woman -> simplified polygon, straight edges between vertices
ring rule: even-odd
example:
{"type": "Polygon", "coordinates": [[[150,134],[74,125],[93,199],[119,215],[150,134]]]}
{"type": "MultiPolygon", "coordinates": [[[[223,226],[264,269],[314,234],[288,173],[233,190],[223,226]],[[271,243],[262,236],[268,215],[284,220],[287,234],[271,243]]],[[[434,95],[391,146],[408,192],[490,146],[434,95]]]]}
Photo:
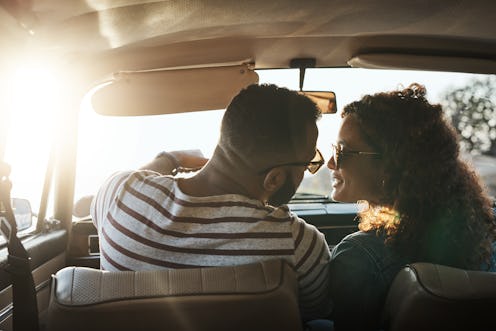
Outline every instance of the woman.
{"type": "Polygon", "coordinates": [[[331,297],[335,305],[333,317],[337,329],[377,330],[380,326],[381,310],[390,284],[401,267],[407,263],[420,261],[446,265],[466,269],[487,270],[491,267],[492,245],[496,231],[491,200],[486,194],[475,172],[460,159],[456,133],[443,117],[441,106],[430,104],[425,98],[425,87],[413,83],[407,89],[366,96],[346,106],[342,114],[343,120],[333,154],[327,165],[333,172],[333,200],[345,202],[361,202],[362,210],[359,214],[359,231],[346,237],[333,250],[330,265],[331,297]]]}

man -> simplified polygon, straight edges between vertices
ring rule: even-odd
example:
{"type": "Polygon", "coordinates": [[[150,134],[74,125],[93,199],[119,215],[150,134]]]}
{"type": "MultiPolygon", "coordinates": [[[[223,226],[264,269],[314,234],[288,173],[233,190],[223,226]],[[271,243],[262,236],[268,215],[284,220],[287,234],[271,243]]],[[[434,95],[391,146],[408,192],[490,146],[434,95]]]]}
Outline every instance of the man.
{"type": "Polygon", "coordinates": [[[107,270],[139,270],[165,268],[186,268],[202,266],[221,266],[245,264],[268,259],[283,258],[293,265],[297,273],[302,315],[306,318],[326,317],[329,312],[329,299],[327,294],[329,250],[323,234],[290,212],[285,205],[296,191],[306,169],[314,173],[324,162],[316,147],[318,132],[316,123],[321,113],[312,101],[296,92],[273,85],[251,85],[239,93],[228,106],[222,121],[220,139],[211,159],[207,160],[187,152],[163,152],[138,171],[117,173],[105,183],[92,203],[92,216],[100,236],[101,266],[107,270]],[[202,167],[201,171],[188,178],[178,178],[171,175],[184,168],[202,167]]]}

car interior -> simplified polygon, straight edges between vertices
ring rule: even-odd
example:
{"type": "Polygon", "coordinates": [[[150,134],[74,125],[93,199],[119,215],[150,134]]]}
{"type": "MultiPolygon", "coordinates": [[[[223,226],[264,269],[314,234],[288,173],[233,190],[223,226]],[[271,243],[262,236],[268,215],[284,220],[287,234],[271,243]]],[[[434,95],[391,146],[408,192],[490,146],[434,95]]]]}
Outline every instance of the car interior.
{"type": "MultiPolygon", "coordinates": [[[[319,125],[319,147],[327,161],[343,106],[369,93],[420,80],[435,97],[459,94],[463,85],[476,89],[473,95],[496,89],[496,36],[494,25],[496,2],[480,0],[432,1],[354,0],[350,1],[290,0],[259,1],[195,0],[174,1],[156,0],[0,0],[0,156],[1,160],[0,249],[0,330],[142,330],[305,330],[300,321],[293,268],[279,260],[235,267],[174,270],[115,272],[101,271],[98,233],[88,212],[91,198],[106,177],[120,168],[139,167],[161,150],[192,149],[208,157],[218,137],[218,125],[224,109],[240,90],[251,84],[273,83],[297,90],[315,100],[324,113],[319,125]]],[[[404,267],[392,284],[383,312],[383,330],[496,329],[492,313],[496,307],[496,279],[493,273],[462,270],[439,265],[416,263],[404,267]]],[[[346,235],[357,230],[358,204],[338,203],[329,199],[331,176],[325,165],[316,175],[305,178],[289,205],[290,210],[323,232],[331,249],[346,235]]],[[[488,107],[475,110],[478,125],[486,125],[479,131],[462,131],[462,136],[472,149],[467,152],[492,196],[496,196],[496,115],[493,92],[488,107]]]]}

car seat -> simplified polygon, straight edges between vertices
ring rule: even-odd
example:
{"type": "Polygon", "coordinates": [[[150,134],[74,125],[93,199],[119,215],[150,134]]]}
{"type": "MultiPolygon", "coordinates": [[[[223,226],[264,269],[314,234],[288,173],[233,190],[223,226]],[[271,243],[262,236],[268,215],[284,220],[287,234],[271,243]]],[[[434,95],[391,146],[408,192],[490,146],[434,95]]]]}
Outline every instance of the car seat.
{"type": "Polygon", "coordinates": [[[47,329],[51,331],[64,330],[192,330],[291,330],[300,331],[302,328],[298,304],[296,275],[291,266],[282,260],[272,260],[252,264],[228,267],[218,267],[148,271],[126,271],[112,272],[82,267],[67,267],[57,272],[52,279],[52,290],[48,312],[47,329]]]}
{"type": "Polygon", "coordinates": [[[400,330],[496,330],[496,320],[494,316],[496,309],[496,273],[479,271],[469,271],[441,265],[426,263],[413,263],[403,268],[396,276],[388,292],[384,309],[384,320],[385,330],[395,331],[400,330]]]}

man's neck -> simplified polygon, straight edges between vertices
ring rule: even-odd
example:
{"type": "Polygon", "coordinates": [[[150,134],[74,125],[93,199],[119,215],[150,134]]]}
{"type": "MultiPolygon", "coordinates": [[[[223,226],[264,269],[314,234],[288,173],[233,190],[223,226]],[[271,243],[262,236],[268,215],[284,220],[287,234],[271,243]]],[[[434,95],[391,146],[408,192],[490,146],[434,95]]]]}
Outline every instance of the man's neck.
{"type": "Polygon", "coordinates": [[[262,185],[258,183],[261,179],[257,177],[256,172],[249,168],[238,158],[234,159],[226,154],[221,148],[217,148],[210,160],[199,173],[189,178],[184,178],[179,181],[179,186],[184,193],[193,196],[210,196],[228,194],[239,194],[253,199],[260,200],[262,191],[262,185]]]}
{"type": "Polygon", "coordinates": [[[228,194],[239,194],[250,198],[257,199],[257,197],[242,183],[237,179],[215,170],[211,168],[202,169],[198,174],[189,178],[184,178],[179,180],[179,186],[183,193],[193,196],[203,197],[206,196],[212,196],[228,194]]]}
{"type": "Polygon", "coordinates": [[[231,194],[236,194],[245,196],[253,199],[260,200],[259,195],[255,186],[255,179],[246,177],[242,178],[238,175],[224,171],[220,169],[216,168],[214,164],[207,164],[199,173],[189,178],[184,178],[179,180],[179,186],[183,193],[193,196],[201,197],[231,194]]]}

